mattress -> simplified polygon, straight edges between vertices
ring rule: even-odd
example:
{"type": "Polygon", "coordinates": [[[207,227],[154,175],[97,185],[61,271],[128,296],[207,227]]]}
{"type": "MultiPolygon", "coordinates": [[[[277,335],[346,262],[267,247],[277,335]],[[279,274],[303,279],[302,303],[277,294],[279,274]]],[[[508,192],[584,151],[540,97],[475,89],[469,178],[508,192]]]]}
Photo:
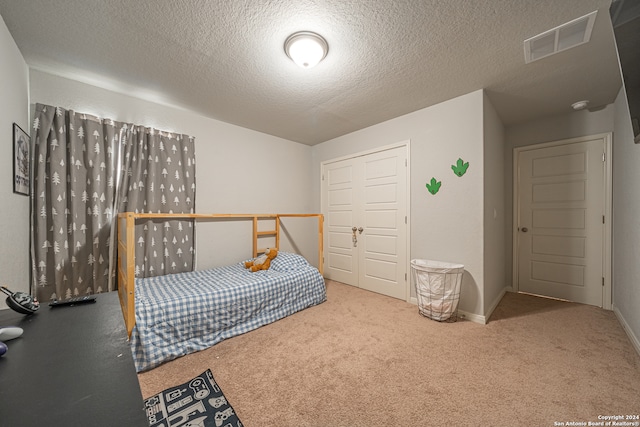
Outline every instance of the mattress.
{"type": "Polygon", "coordinates": [[[327,300],[324,280],[318,270],[297,254],[279,252],[268,270],[252,272],[244,268],[243,263],[206,270],[137,279],[135,285],[135,323],[130,342],[137,372],[153,368],[165,362],[193,352],[205,349],[225,339],[245,333],[327,300]]]}

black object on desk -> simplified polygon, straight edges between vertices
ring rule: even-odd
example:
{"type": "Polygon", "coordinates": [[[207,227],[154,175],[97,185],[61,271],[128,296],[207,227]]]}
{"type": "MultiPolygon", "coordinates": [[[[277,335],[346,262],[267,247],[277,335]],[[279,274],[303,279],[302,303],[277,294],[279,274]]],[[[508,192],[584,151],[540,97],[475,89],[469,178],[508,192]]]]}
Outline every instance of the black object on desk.
{"type": "Polygon", "coordinates": [[[55,300],[51,301],[48,305],[53,308],[54,307],[60,307],[77,305],[81,304],[94,303],[97,297],[93,295],[88,295],[90,296],[76,297],[64,300],[55,300]]]}
{"type": "Polygon", "coordinates": [[[33,426],[141,426],[148,426],[142,397],[125,329],[117,292],[97,295],[95,304],[84,304],[57,308],[41,307],[36,314],[23,315],[10,310],[0,310],[0,326],[17,326],[25,330],[21,337],[8,342],[8,352],[0,358],[0,425],[28,427],[33,426]]]}

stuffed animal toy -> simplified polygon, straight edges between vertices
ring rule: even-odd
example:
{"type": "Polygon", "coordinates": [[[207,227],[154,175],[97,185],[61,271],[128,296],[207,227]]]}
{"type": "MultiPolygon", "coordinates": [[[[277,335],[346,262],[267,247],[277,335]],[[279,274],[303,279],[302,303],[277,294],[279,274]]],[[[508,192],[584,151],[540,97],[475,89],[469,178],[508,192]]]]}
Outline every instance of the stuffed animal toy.
{"type": "Polygon", "coordinates": [[[273,248],[267,248],[263,254],[251,261],[245,261],[245,268],[250,269],[251,272],[255,272],[259,270],[267,270],[270,266],[272,261],[277,255],[278,251],[273,248]]]}

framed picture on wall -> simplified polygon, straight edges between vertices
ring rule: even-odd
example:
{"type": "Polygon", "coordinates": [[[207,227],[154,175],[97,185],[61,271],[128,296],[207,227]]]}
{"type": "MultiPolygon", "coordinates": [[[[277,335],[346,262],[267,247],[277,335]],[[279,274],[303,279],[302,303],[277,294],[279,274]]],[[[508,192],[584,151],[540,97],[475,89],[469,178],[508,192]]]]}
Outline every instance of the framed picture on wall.
{"type": "Polygon", "coordinates": [[[13,168],[13,189],[14,193],[22,194],[28,196],[30,191],[30,138],[15,122],[13,125],[13,151],[14,155],[13,168]]]}

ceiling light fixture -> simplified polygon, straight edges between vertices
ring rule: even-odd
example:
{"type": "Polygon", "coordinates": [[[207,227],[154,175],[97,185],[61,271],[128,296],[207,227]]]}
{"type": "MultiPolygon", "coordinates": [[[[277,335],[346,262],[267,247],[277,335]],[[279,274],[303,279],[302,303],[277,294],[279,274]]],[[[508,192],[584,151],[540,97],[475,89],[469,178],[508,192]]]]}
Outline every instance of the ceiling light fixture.
{"type": "Polygon", "coordinates": [[[325,58],[328,52],[328,45],[325,39],[321,36],[312,32],[302,31],[291,35],[285,40],[284,49],[287,55],[298,65],[304,68],[310,68],[318,64],[321,60],[325,58]]]}
{"type": "Polygon", "coordinates": [[[572,108],[577,111],[580,110],[587,108],[589,101],[587,100],[581,100],[583,101],[578,101],[572,104],[572,108]]]}

